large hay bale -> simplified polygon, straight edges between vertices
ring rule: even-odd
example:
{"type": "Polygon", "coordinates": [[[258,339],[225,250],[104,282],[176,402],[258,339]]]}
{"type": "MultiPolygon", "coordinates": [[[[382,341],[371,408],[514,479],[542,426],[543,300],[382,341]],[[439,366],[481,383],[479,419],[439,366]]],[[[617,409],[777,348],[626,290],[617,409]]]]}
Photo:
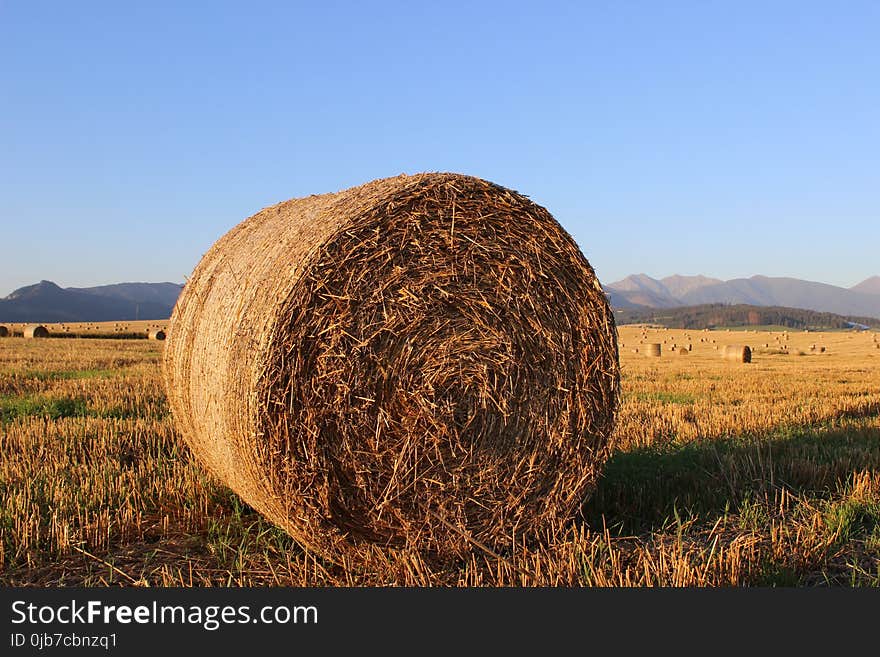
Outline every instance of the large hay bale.
{"type": "Polygon", "coordinates": [[[645,348],[645,354],[649,357],[661,357],[661,344],[657,343],[648,343],[645,348]]]}
{"type": "Polygon", "coordinates": [[[0,325],[0,337],[8,337],[10,334],[8,327],[4,325],[0,325]]]}
{"type": "Polygon", "coordinates": [[[44,338],[49,337],[49,332],[45,326],[34,324],[26,326],[23,330],[23,337],[28,338],[44,338]]]}
{"type": "Polygon", "coordinates": [[[150,329],[147,333],[147,337],[151,340],[159,340],[161,341],[166,339],[166,334],[164,330],[158,329],[150,329]]]}
{"type": "Polygon", "coordinates": [[[265,209],[236,226],[211,248],[195,269],[174,309],[164,353],[165,381],[173,415],[192,450],[216,476],[303,545],[332,560],[351,563],[379,549],[413,550],[430,559],[457,557],[476,549],[502,550],[526,538],[550,535],[571,519],[593,487],[609,451],[619,392],[617,337],[612,311],[592,269],[575,242],[547,211],[520,194],[485,181],[456,174],[423,174],[379,180],[337,193],[290,200],[265,209]]]}
{"type": "Polygon", "coordinates": [[[744,363],[751,363],[751,347],[744,345],[726,345],[722,351],[722,357],[727,360],[744,363]]]}

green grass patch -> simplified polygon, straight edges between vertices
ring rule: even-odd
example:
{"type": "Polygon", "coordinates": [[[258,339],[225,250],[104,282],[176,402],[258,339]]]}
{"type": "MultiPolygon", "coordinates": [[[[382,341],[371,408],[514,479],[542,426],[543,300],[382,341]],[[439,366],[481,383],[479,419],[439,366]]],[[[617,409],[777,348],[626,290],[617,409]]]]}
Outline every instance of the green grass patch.
{"type": "Polygon", "coordinates": [[[861,500],[849,498],[835,503],[828,503],[823,513],[828,531],[838,543],[847,542],[856,538],[867,538],[874,542],[880,535],[880,500],[861,500]]]}
{"type": "Polygon", "coordinates": [[[789,566],[772,561],[767,561],[761,564],[761,568],[754,584],[755,586],[772,587],[795,587],[801,585],[801,576],[795,569],[789,566]]]}
{"type": "Polygon", "coordinates": [[[30,371],[20,374],[14,374],[12,377],[33,380],[73,380],[110,378],[119,374],[120,370],[116,369],[89,369],[85,370],[36,371],[30,371]]]}
{"type": "Polygon", "coordinates": [[[0,400],[0,422],[8,422],[17,418],[28,417],[43,417],[54,420],[66,417],[88,416],[90,412],[85,400],[76,398],[58,398],[42,396],[2,396],[0,400]]]}

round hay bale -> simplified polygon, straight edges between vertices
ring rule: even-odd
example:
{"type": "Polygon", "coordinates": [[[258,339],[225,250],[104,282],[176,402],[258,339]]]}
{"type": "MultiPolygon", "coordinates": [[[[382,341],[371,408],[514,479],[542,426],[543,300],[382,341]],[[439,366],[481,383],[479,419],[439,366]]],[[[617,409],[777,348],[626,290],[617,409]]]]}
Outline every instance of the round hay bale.
{"type": "Polygon", "coordinates": [[[745,363],[751,363],[751,350],[749,346],[743,345],[726,345],[722,351],[722,357],[726,360],[745,363]]]}
{"type": "Polygon", "coordinates": [[[680,355],[687,355],[691,352],[685,347],[680,347],[676,352],[680,355]]]}
{"type": "Polygon", "coordinates": [[[166,339],[166,334],[164,330],[158,329],[150,329],[147,334],[148,339],[153,340],[157,340],[161,341],[166,339]]]}
{"type": "Polygon", "coordinates": [[[0,325],[0,337],[8,337],[10,333],[8,327],[4,325],[0,325]]]}
{"type": "Polygon", "coordinates": [[[645,354],[650,357],[661,357],[661,344],[657,343],[650,343],[645,346],[645,354]]]}
{"type": "Polygon", "coordinates": [[[23,337],[28,338],[44,338],[49,337],[49,332],[45,326],[34,324],[26,326],[23,330],[23,337]]]}
{"type": "Polygon", "coordinates": [[[617,334],[612,311],[594,271],[572,238],[545,209],[516,192],[476,178],[454,174],[421,174],[379,180],[341,192],[290,200],[260,211],[219,239],[198,264],[174,308],[164,352],[164,379],[174,418],[195,455],[242,498],[308,548],[337,563],[368,563],[377,550],[414,551],[431,560],[459,559],[477,549],[503,550],[520,541],[553,534],[570,520],[592,490],[609,451],[620,391],[617,334]]]}

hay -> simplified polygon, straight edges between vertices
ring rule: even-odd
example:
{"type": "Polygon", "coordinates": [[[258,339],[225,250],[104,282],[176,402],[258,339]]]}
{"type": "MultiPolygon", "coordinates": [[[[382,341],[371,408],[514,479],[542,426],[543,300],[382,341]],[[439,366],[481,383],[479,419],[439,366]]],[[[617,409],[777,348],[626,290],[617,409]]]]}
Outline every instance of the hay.
{"type": "Polygon", "coordinates": [[[23,330],[23,337],[28,338],[44,338],[49,337],[49,332],[45,326],[41,325],[32,324],[27,326],[23,330]]]}
{"type": "Polygon", "coordinates": [[[9,328],[3,325],[0,325],[0,337],[8,337],[10,334],[9,328]]]}
{"type": "Polygon", "coordinates": [[[646,345],[645,354],[650,357],[661,357],[661,344],[657,343],[650,343],[646,345]]]}
{"type": "Polygon", "coordinates": [[[741,345],[726,345],[722,351],[722,357],[727,360],[744,363],[751,363],[751,349],[749,346],[741,345]]]}
{"type": "Polygon", "coordinates": [[[147,333],[147,337],[151,340],[166,340],[166,334],[164,330],[158,329],[150,329],[147,333]]]}
{"type": "Polygon", "coordinates": [[[519,194],[483,180],[454,174],[422,174],[381,180],[337,193],[294,199],[265,209],[233,228],[204,255],[178,300],[170,323],[164,359],[166,389],[175,420],[193,452],[243,499],[293,536],[302,545],[337,563],[365,563],[383,549],[414,551],[431,560],[457,559],[469,553],[503,550],[525,540],[551,535],[569,521],[590,493],[608,453],[620,394],[617,337],[612,311],[593,271],[573,240],[546,210],[519,194]]]}
{"type": "Polygon", "coordinates": [[[691,352],[685,347],[680,347],[677,351],[679,355],[687,355],[691,352]]]}

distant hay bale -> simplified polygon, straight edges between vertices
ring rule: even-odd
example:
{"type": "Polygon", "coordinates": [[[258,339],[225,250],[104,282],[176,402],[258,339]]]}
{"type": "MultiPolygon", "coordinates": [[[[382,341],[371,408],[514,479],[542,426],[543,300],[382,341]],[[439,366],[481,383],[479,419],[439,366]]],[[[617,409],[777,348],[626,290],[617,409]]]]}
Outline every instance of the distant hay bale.
{"type": "Polygon", "coordinates": [[[49,332],[45,326],[34,324],[26,326],[23,330],[23,337],[28,338],[44,338],[49,337],[49,332]]]}
{"type": "Polygon", "coordinates": [[[147,335],[148,339],[153,340],[157,340],[161,341],[166,339],[166,334],[164,330],[158,329],[150,329],[147,335]]]}
{"type": "Polygon", "coordinates": [[[639,352],[639,348],[633,348],[632,351],[632,353],[638,354],[639,352]]]}
{"type": "Polygon", "coordinates": [[[0,337],[8,337],[10,334],[8,327],[4,325],[0,325],[0,337]]]}
{"type": "Polygon", "coordinates": [[[648,343],[645,348],[645,352],[646,356],[653,357],[661,357],[661,344],[657,343],[648,343]]]}
{"type": "Polygon", "coordinates": [[[820,346],[819,349],[820,353],[824,353],[826,351],[826,347],[824,346],[820,346]]]}
{"type": "Polygon", "coordinates": [[[742,345],[726,345],[722,351],[722,357],[726,360],[745,363],[750,363],[752,354],[750,346],[742,345]]]}
{"type": "Polygon", "coordinates": [[[194,454],[241,497],[309,549],[336,563],[363,564],[383,550],[399,550],[443,562],[465,558],[476,550],[505,550],[556,532],[569,522],[593,489],[610,450],[619,393],[618,347],[614,316],[595,273],[573,239],[546,210],[520,194],[483,180],[456,174],[421,174],[380,180],[336,193],[294,199],[267,208],[240,223],[214,244],[195,269],[174,308],[164,352],[164,379],[173,417],[194,454]]]}
{"type": "Polygon", "coordinates": [[[679,355],[689,355],[690,351],[685,347],[680,347],[677,351],[679,355]]]}

